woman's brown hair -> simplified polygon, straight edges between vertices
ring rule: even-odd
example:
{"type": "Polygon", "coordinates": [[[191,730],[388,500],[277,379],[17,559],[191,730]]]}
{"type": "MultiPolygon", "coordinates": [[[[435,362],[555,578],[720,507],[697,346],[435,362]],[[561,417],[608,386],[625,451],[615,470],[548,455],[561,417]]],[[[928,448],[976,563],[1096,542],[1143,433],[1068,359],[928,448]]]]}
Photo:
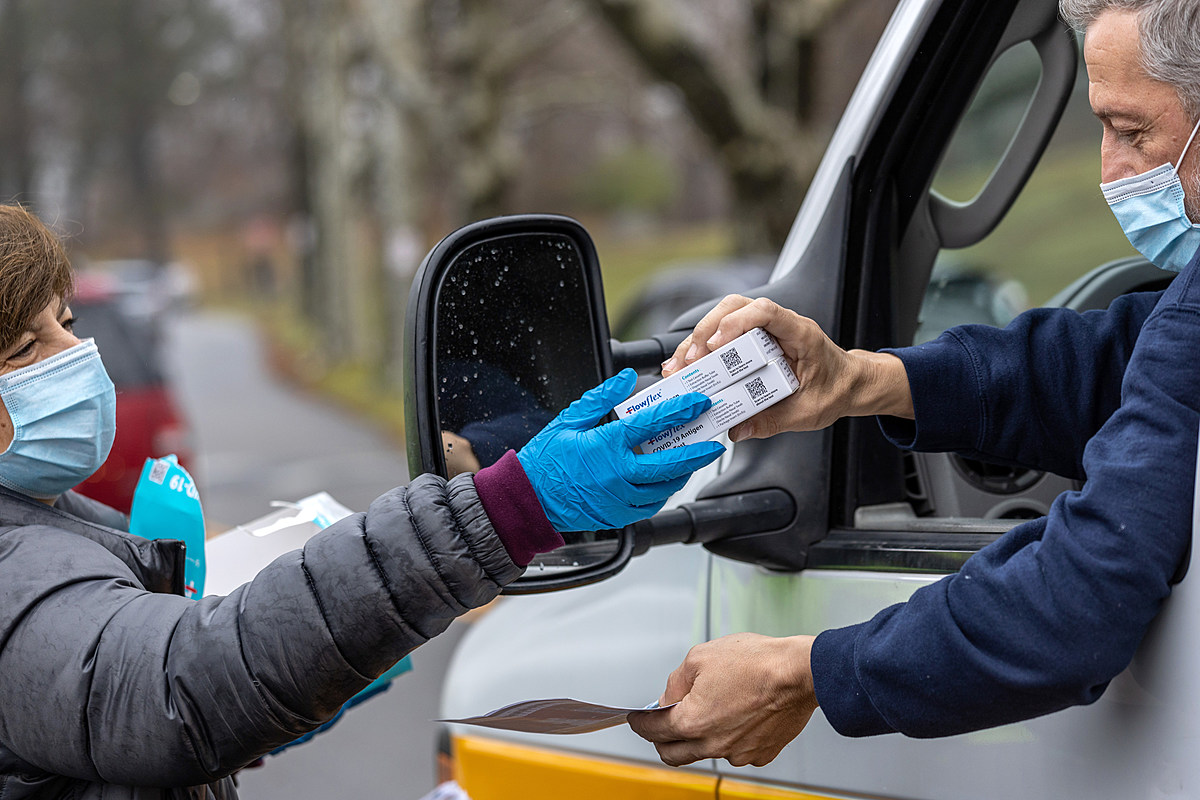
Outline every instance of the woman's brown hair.
{"type": "Polygon", "coordinates": [[[21,333],[29,329],[35,319],[50,303],[59,298],[69,299],[73,289],[73,273],[61,240],[32,213],[18,205],[0,205],[0,352],[7,350],[16,342],[21,333]]]}

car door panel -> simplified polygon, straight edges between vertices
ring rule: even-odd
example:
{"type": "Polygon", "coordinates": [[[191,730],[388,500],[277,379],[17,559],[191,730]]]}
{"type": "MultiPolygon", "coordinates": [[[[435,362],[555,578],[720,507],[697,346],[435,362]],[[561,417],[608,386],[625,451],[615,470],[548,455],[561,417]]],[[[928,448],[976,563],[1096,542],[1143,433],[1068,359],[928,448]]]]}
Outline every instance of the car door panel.
{"type": "MultiPolygon", "coordinates": [[[[818,712],[806,731],[765,768],[733,768],[721,762],[720,773],[763,787],[764,797],[782,789],[836,788],[838,794],[903,798],[1001,800],[1016,796],[1058,798],[1191,797],[1200,785],[1200,760],[1195,759],[1194,744],[1200,737],[1200,672],[1194,668],[1200,660],[1200,587],[1185,578],[1169,597],[1129,668],[1117,676],[1098,702],[1017,724],[938,740],[913,740],[894,735],[851,740],[834,733],[818,712]]],[[[811,569],[799,575],[769,575],[749,565],[717,560],[713,566],[712,636],[749,629],[773,635],[810,633],[863,620],[937,578],[933,575],[811,569]]],[[[1193,507],[1193,554],[1200,548],[1200,479],[1193,507]]]]}

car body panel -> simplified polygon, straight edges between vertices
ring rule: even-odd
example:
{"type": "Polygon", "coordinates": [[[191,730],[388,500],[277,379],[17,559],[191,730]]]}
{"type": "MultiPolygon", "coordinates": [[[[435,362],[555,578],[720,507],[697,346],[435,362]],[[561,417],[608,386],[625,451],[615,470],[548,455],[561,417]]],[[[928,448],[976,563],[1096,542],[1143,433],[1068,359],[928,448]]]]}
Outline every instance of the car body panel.
{"type": "MultiPolygon", "coordinates": [[[[1179,589],[1131,668],[1119,677],[1097,703],[1016,724],[943,739],[917,740],[895,735],[857,739],[838,736],[818,712],[804,733],[766,767],[734,768],[720,761],[719,772],[775,786],[827,787],[850,793],[903,798],[1002,800],[1015,796],[1112,798],[1149,797],[1145,790],[1167,775],[1187,777],[1182,786],[1200,787],[1200,774],[1194,757],[1178,738],[1180,729],[1194,726],[1180,718],[1179,708],[1200,708],[1200,687],[1189,677],[1188,686],[1171,687],[1160,669],[1164,663],[1196,663],[1195,635],[1167,639],[1160,633],[1174,615],[1197,616],[1200,604],[1183,598],[1179,589]],[[1170,649],[1189,650],[1184,662],[1170,649]]],[[[864,620],[891,604],[904,601],[914,590],[939,576],[891,575],[862,571],[811,570],[795,575],[768,575],[752,566],[717,558],[713,566],[713,637],[746,630],[772,635],[810,634],[864,620]]]]}
{"type": "MultiPolygon", "coordinates": [[[[449,719],[475,715],[518,701],[535,698],[566,697],[626,707],[642,707],[658,699],[666,677],[691,646],[707,639],[706,599],[709,555],[699,548],[678,545],[658,548],[632,561],[623,572],[605,582],[564,592],[503,599],[483,619],[470,627],[456,650],[443,691],[442,714],[449,719]]],[[[634,761],[647,761],[650,754],[646,743],[624,726],[554,740],[553,745],[634,761]]],[[[533,746],[547,745],[545,736],[496,730],[487,735],[533,746]]]]}
{"type": "Polygon", "coordinates": [[[470,736],[455,737],[454,747],[460,784],[473,800],[497,800],[518,796],[526,800],[607,800],[620,797],[652,797],[664,800],[711,800],[716,797],[718,777],[687,770],[676,770],[606,757],[600,758],[470,736]]]}
{"type": "Polygon", "coordinates": [[[719,776],[594,756],[568,753],[553,749],[528,746],[468,735],[453,738],[460,787],[469,788],[471,800],[500,800],[517,796],[525,800],[559,800],[565,796],[575,800],[609,800],[616,797],[653,798],[660,800],[712,800],[718,797],[733,800],[852,800],[855,796],[842,793],[832,794],[811,789],[794,789],[734,780],[719,776]],[[463,774],[470,776],[465,785],[463,774]]]}

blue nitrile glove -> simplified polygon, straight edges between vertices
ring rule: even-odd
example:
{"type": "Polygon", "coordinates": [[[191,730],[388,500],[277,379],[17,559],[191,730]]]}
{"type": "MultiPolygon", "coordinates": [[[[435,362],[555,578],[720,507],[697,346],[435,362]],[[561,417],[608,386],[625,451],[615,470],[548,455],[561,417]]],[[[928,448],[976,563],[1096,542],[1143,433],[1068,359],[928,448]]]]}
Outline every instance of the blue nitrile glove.
{"type": "Polygon", "coordinates": [[[646,455],[635,453],[632,448],[661,432],[694,419],[711,406],[711,399],[696,392],[655,404],[621,420],[595,427],[615,406],[631,394],[636,384],[636,372],[627,368],[585,394],[563,411],[516,454],[552,526],[559,531],[581,531],[619,528],[653,515],[685,484],[692,472],[714,461],[726,449],[720,443],[711,441],[686,445],[646,455]]]}

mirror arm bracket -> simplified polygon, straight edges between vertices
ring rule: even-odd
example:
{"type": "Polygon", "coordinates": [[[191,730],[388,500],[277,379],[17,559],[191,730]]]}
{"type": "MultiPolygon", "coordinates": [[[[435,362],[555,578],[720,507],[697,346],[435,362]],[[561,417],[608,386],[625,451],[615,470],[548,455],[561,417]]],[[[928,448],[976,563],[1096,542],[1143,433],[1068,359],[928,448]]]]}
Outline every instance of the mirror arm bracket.
{"type": "Polygon", "coordinates": [[[796,505],[790,494],[778,488],[773,488],[698,500],[669,509],[632,525],[634,557],[645,553],[650,547],[673,543],[695,544],[713,541],[728,537],[779,530],[791,524],[796,514],[796,505]]]}
{"type": "Polygon", "coordinates": [[[610,338],[610,344],[614,369],[618,371],[627,367],[632,368],[641,373],[657,372],[661,369],[661,365],[672,353],[691,331],[674,331],[644,339],[626,342],[610,338]]]}

